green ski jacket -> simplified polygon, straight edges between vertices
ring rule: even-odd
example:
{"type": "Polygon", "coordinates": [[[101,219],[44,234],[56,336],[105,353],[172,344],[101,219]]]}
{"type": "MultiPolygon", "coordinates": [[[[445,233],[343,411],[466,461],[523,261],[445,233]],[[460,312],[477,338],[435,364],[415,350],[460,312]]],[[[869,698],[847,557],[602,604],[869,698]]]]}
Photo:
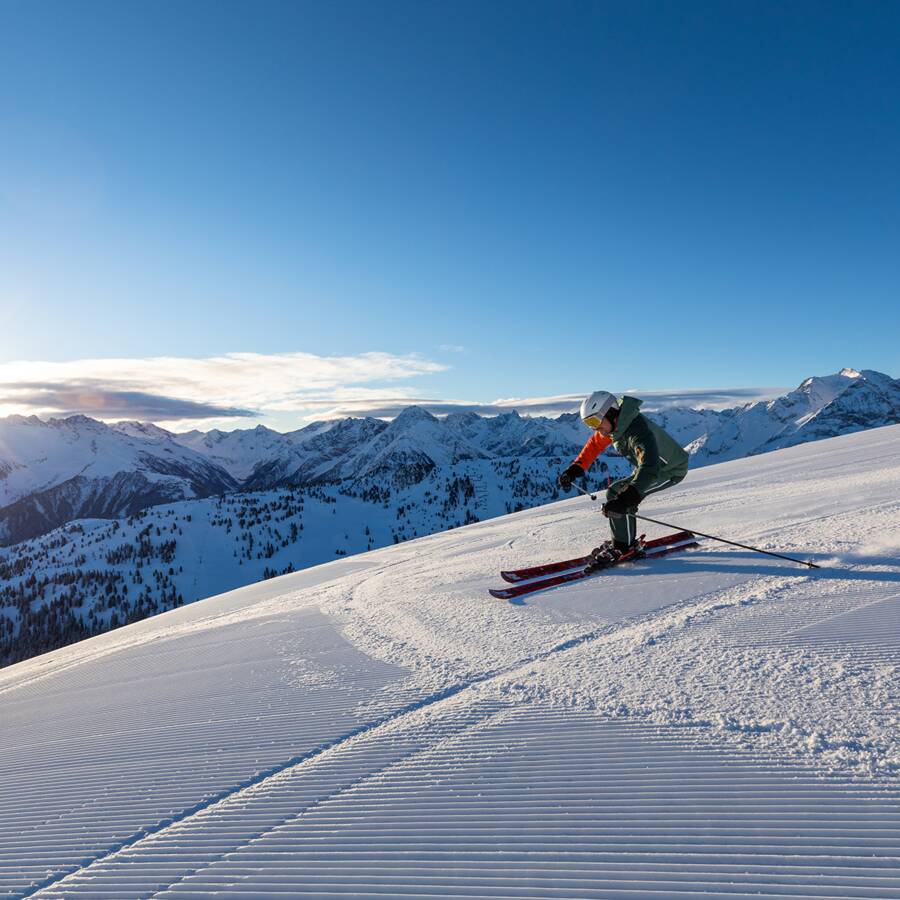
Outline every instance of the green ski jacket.
{"type": "Polygon", "coordinates": [[[686,451],[665,431],[640,413],[641,400],[627,395],[621,398],[619,405],[620,409],[616,427],[611,436],[615,449],[635,467],[629,483],[643,495],[670,480],[679,481],[684,478],[688,470],[689,457],[686,451]]]}

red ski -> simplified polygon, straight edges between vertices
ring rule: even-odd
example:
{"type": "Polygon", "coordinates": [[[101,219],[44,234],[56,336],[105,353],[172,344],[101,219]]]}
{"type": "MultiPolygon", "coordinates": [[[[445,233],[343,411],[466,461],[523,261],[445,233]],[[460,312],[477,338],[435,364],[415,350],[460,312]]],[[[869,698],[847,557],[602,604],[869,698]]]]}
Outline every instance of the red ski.
{"type": "MultiPolygon", "coordinates": [[[[590,555],[578,558],[545,564],[528,568],[501,571],[500,575],[505,581],[515,584],[553,574],[564,572],[571,569],[583,569],[590,560],[590,555]]],[[[686,531],[681,531],[659,538],[644,543],[645,549],[651,549],[694,538],[693,533],[686,531]]]]}
{"type": "MultiPolygon", "coordinates": [[[[585,573],[584,568],[580,568],[560,574],[500,589],[490,589],[489,592],[494,598],[511,600],[521,596],[594,576],[610,570],[602,569],[595,572],[585,573]]],[[[609,568],[658,557],[683,550],[694,548],[698,546],[692,535],[688,535],[688,539],[683,543],[668,543],[651,547],[649,551],[639,556],[624,560],[609,568]]]]}

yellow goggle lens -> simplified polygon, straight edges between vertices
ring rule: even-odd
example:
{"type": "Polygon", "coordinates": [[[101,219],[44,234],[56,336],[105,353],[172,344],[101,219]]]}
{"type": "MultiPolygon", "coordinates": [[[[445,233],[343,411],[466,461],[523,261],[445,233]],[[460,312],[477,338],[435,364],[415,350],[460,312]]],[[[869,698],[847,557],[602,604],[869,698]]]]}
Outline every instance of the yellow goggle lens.
{"type": "Polygon", "coordinates": [[[585,424],[595,430],[599,429],[601,424],[601,420],[596,416],[592,415],[584,419],[585,424]]]}

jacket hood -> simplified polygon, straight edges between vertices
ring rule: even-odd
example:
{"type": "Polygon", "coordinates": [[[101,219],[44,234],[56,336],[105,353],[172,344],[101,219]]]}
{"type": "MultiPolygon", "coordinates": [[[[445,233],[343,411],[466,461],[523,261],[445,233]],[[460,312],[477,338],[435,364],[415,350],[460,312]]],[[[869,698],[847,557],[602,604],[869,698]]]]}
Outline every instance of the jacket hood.
{"type": "Polygon", "coordinates": [[[643,401],[637,398],[626,395],[621,398],[619,414],[616,427],[612,435],[613,438],[621,437],[625,433],[639,413],[643,401]]]}

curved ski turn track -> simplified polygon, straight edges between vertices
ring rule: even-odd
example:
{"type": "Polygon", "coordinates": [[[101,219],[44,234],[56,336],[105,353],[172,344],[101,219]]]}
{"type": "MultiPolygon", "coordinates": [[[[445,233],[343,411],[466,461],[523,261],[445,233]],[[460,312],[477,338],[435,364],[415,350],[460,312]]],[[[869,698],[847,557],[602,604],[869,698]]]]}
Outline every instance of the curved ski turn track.
{"type": "Polygon", "coordinates": [[[500,568],[572,555],[595,544],[606,524],[586,500],[576,499],[341,561],[226,594],[0,671],[0,897],[249,897],[900,898],[900,680],[900,426],[839,438],[700,470],[652,503],[647,514],[784,552],[809,554],[824,567],[814,571],[712,544],[508,604],[487,596],[500,568]]]}

